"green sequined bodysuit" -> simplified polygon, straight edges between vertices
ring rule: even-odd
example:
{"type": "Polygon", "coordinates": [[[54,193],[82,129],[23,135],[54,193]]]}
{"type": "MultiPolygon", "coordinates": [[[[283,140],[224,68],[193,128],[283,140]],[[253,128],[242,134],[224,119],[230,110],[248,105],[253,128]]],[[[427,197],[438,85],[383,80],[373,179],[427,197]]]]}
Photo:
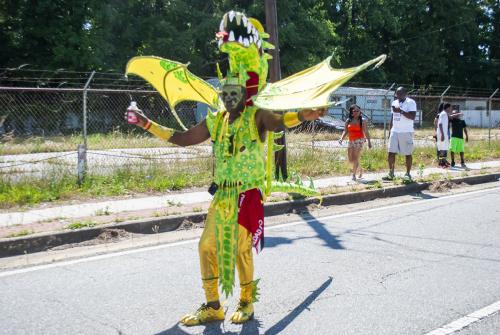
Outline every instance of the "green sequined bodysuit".
{"type": "Polygon", "coordinates": [[[213,143],[216,160],[215,175],[215,183],[219,186],[214,198],[214,205],[216,209],[216,217],[217,255],[221,287],[224,294],[231,295],[234,284],[234,272],[236,260],[238,240],[238,202],[239,194],[248,190],[255,188],[263,189],[265,182],[265,165],[264,148],[259,136],[255,121],[255,114],[257,110],[255,107],[246,107],[239,117],[229,124],[229,112],[223,111],[208,115],[206,121],[213,143]]]}

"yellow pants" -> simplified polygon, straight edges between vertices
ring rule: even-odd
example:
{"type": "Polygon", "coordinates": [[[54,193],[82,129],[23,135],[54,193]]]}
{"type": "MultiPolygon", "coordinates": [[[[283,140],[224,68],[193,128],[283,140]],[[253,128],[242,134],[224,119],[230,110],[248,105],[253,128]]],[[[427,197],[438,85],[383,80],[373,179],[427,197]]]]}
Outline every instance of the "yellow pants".
{"type": "MultiPolygon", "coordinates": [[[[199,242],[199,253],[201,273],[207,302],[219,301],[218,282],[218,268],[216,250],[216,232],[215,209],[213,202],[209,209],[203,233],[199,242]]],[[[238,273],[241,290],[240,299],[244,301],[251,302],[252,298],[253,264],[252,241],[252,234],[244,227],[239,224],[238,237],[238,252],[236,260],[236,265],[238,273]]]]}

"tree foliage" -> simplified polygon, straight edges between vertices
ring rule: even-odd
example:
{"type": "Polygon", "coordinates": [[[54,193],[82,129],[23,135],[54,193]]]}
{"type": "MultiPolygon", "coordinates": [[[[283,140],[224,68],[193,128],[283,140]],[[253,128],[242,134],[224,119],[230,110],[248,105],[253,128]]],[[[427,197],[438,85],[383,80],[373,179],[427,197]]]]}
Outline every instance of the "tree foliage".
{"type": "MultiPolygon", "coordinates": [[[[364,73],[358,81],[375,82],[394,82],[416,84],[450,84],[458,86],[492,88],[497,86],[500,78],[500,0],[417,0],[409,1],[387,0],[340,0],[332,1],[310,0],[278,1],[279,40],[282,70],[285,76],[312,65],[333,54],[336,66],[349,66],[361,63],[381,53],[388,53],[389,59],[382,69],[364,73]]],[[[264,1],[194,0],[111,0],[107,1],[89,0],[0,0],[0,67],[14,67],[24,64],[41,69],[64,69],[82,71],[122,71],[128,59],[136,55],[156,55],[189,63],[193,72],[203,76],[214,76],[216,62],[224,62],[224,55],[218,52],[214,36],[223,13],[231,9],[238,9],[265,22],[264,1]]]]}

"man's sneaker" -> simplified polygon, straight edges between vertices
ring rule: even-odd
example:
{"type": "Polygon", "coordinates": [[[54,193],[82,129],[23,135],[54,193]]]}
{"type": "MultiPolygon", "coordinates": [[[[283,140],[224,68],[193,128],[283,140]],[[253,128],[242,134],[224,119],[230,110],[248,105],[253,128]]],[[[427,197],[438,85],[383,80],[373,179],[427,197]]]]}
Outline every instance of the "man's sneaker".
{"type": "Polygon", "coordinates": [[[461,167],[466,170],[470,170],[469,169],[466,165],[465,163],[461,163],[461,167]]]}
{"type": "Polygon", "coordinates": [[[250,320],[254,316],[254,312],[253,303],[240,300],[237,309],[232,315],[230,319],[233,323],[237,324],[241,324],[246,322],[250,320]]]}
{"type": "Polygon", "coordinates": [[[224,311],[222,305],[217,309],[212,308],[205,304],[202,304],[200,308],[194,313],[185,315],[180,321],[183,324],[187,326],[194,326],[210,322],[217,321],[221,321],[225,319],[224,311]]]}
{"type": "Polygon", "coordinates": [[[394,180],[394,173],[390,173],[392,172],[389,173],[385,176],[381,179],[385,181],[390,181],[394,180]]]}
{"type": "Polygon", "coordinates": [[[413,182],[411,175],[408,173],[406,173],[403,178],[403,182],[404,184],[408,184],[413,182]]]}

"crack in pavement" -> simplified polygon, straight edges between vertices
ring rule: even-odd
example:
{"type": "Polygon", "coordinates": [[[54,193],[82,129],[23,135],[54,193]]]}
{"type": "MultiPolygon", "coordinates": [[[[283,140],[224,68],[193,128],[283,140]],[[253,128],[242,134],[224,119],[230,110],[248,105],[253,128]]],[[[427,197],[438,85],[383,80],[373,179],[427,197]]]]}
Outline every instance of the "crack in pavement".
{"type": "Polygon", "coordinates": [[[116,327],[113,325],[103,321],[95,319],[92,317],[79,310],[78,310],[71,305],[69,305],[62,301],[54,297],[48,297],[42,299],[50,303],[54,303],[58,304],[64,308],[67,309],[71,310],[75,312],[75,314],[78,314],[85,319],[92,322],[93,323],[97,323],[105,327],[110,328],[114,330],[120,335],[126,335],[120,328],[116,327]]]}

